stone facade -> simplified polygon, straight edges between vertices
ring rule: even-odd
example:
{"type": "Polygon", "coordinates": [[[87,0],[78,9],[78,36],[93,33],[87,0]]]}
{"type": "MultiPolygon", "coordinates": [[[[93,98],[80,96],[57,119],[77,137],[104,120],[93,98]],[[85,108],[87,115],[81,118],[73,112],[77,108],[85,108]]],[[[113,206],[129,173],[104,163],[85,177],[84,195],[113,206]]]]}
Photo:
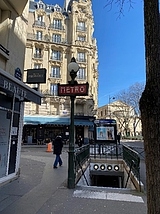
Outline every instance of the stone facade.
{"type": "MultiPolygon", "coordinates": [[[[89,83],[89,91],[88,96],[80,97],[77,96],[75,102],[75,115],[86,116],[94,116],[96,110],[98,106],[98,64],[96,40],[93,36],[94,28],[94,23],[92,9],[92,4],[91,0],[83,1],[85,0],[81,0],[77,1],[64,1],[64,9],[57,4],[53,5],[48,5],[41,1],[37,2],[31,1],[29,3],[29,13],[28,20],[27,39],[25,59],[25,70],[36,68],[47,68],[46,84],[40,84],[39,89],[44,96],[43,101],[41,106],[38,106],[33,103],[26,103],[25,108],[25,115],[33,115],[37,114],[40,115],[65,116],[70,115],[70,97],[57,97],[57,84],[67,84],[70,79],[69,73],[67,69],[69,63],[72,57],[75,57],[77,63],[79,64],[80,68],[77,74],[76,80],[80,83],[89,83]]],[[[26,73],[23,80],[26,81],[26,73]]],[[[35,85],[31,85],[31,87],[38,87],[35,85]]]]}

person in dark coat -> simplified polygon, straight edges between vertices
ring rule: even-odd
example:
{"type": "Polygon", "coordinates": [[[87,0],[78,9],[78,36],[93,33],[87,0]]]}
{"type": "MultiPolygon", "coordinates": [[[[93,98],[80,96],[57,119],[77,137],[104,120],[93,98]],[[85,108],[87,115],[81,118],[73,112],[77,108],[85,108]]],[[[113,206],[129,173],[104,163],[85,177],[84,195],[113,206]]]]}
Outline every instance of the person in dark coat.
{"type": "Polygon", "coordinates": [[[57,155],[56,156],[55,160],[53,164],[53,168],[57,168],[58,162],[60,167],[61,165],[62,167],[62,161],[61,156],[60,156],[62,152],[63,142],[62,137],[59,135],[58,134],[53,143],[53,154],[57,155]]]}

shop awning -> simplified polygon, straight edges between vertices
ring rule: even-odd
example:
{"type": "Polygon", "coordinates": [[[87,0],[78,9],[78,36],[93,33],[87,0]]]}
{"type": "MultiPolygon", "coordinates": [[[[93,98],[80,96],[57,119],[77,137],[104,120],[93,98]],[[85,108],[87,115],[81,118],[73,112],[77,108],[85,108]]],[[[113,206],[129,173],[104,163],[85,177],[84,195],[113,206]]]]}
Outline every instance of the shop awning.
{"type": "MultiPolygon", "coordinates": [[[[50,125],[70,125],[70,118],[68,117],[61,117],[45,116],[41,116],[35,115],[37,116],[24,116],[24,125],[36,125],[40,124],[45,125],[43,124],[50,125]]],[[[74,124],[75,122],[75,126],[89,126],[93,127],[94,126],[93,122],[92,122],[88,120],[75,119],[74,124]]]]}
{"type": "Polygon", "coordinates": [[[53,125],[69,125],[70,121],[71,120],[67,117],[51,117],[47,116],[49,117],[45,116],[25,116],[24,119],[24,124],[46,124],[50,125],[48,124],[53,125]]]}

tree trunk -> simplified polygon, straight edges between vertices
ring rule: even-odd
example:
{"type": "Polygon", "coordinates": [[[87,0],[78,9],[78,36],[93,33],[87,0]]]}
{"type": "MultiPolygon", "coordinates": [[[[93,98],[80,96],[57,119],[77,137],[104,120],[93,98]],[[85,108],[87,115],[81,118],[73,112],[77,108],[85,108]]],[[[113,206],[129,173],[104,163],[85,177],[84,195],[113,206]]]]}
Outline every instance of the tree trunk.
{"type": "Polygon", "coordinates": [[[159,27],[160,29],[159,20],[159,0],[144,0],[144,9],[145,39],[145,43],[146,51],[145,49],[146,67],[146,84],[145,89],[140,100],[140,106],[142,121],[142,130],[144,139],[144,143],[146,166],[147,195],[148,214],[160,214],[160,52],[160,36],[159,27]]]}

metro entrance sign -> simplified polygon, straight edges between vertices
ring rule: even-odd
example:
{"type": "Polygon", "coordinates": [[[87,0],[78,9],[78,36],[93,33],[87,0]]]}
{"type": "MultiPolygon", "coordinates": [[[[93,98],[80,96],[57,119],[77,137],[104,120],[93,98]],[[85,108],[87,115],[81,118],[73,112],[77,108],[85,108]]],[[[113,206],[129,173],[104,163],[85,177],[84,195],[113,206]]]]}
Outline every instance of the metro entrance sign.
{"type": "Polygon", "coordinates": [[[77,84],[73,85],[69,84],[58,84],[58,96],[83,96],[88,95],[88,90],[89,86],[88,82],[84,84],[77,84]]]}

